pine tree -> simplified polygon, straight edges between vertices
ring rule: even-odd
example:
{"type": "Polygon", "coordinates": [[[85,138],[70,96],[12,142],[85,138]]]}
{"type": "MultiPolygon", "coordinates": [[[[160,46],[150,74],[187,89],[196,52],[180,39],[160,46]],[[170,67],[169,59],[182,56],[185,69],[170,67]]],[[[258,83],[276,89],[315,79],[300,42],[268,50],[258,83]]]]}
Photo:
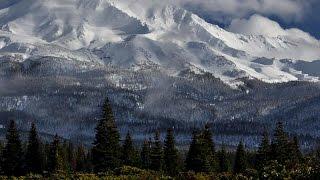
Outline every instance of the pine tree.
{"type": "Polygon", "coordinates": [[[315,151],[313,153],[316,160],[317,161],[319,161],[320,163],[320,142],[319,139],[316,143],[316,144],[313,151],[315,151]]]}
{"type": "Polygon", "coordinates": [[[303,157],[301,152],[300,149],[299,142],[297,136],[296,137],[295,135],[290,143],[289,150],[288,154],[289,152],[289,156],[291,163],[291,165],[294,165],[298,163],[302,160],[303,157]]]}
{"type": "Polygon", "coordinates": [[[10,176],[17,176],[22,175],[23,171],[22,166],[22,150],[20,138],[15,122],[12,120],[9,125],[6,136],[6,145],[3,151],[3,164],[2,168],[4,172],[5,175],[10,176]]]}
{"type": "Polygon", "coordinates": [[[178,172],[179,171],[178,167],[179,163],[178,165],[179,160],[178,151],[175,146],[175,141],[173,131],[173,129],[169,128],[167,131],[167,135],[165,140],[164,143],[164,158],[165,170],[168,175],[176,175],[178,172]]]}
{"type": "Polygon", "coordinates": [[[234,166],[233,171],[235,174],[242,173],[246,170],[247,166],[247,162],[246,153],[244,147],[243,142],[241,141],[238,146],[236,152],[234,166]]]}
{"type": "Polygon", "coordinates": [[[287,134],[284,130],[283,124],[280,122],[278,122],[274,133],[274,139],[271,146],[271,155],[273,159],[278,161],[281,164],[283,164],[290,158],[288,152],[290,146],[289,139],[287,134]]]}
{"type": "Polygon", "coordinates": [[[141,164],[142,168],[146,169],[150,169],[151,159],[150,160],[151,150],[151,140],[145,140],[143,144],[142,149],[140,154],[141,164]]]}
{"type": "Polygon", "coordinates": [[[294,136],[293,141],[293,148],[295,152],[296,156],[296,158],[297,156],[300,161],[303,157],[302,153],[300,149],[299,141],[297,136],[294,136]]]}
{"type": "Polygon", "coordinates": [[[75,171],[78,172],[85,172],[86,170],[86,164],[87,162],[85,149],[83,145],[81,145],[77,147],[76,158],[74,159],[76,159],[75,163],[76,161],[75,171]]]}
{"type": "Polygon", "coordinates": [[[43,170],[43,159],[41,147],[41,143],[39,138],[38,135],[35,124],[33,123],[32,123],[30,131],[27,145],[27,149],[25,157],[26,163],[26,168],[28,173],[40,174],[43,170]]]}
{"type": "Polygon", "coordinates": [[[186,163],[186,169],[189,171],[200,172],[204,172],[205,160],[203,154],[202,156],[203,152],[202,148],[203,146],[201,141],[200,134],[196,131],[194,131],[193,134],[191,143],[187,155],[185,165],[186,163]]]}
{"type": "Polygon", "coordinates": [[[85,168],[86,172],[93,172],[94,168],[93,167],[92,160],[92,156],[91,151],[87,151],[86,156],[86,162],[85,160],[86,164],[85,168]]]}
{"type": "Polygon", "coordinates": [[[65,172],[66,164],[64,164],[65,162],[64,158],[63,160],[63,155],[61,155],[60,151],[56,151],[54,155],[55,162],[55,166],[53,171],[51,172],[57,173],[61,172],[65,172]]]}
{"type": "Polygon", "coordinates": [[[60,171],[64,171],[65,166],[63,157],[62,150],[59,137],[57,136],[59,135],[55,135],[53,142],[50,144],[50,148],[48,158],[48,168],[51,173],[55,173],[60,171]]]}
{"type": "Polygon", "coordinates": [[[211,172],[216,170],[216,163],[215,150],[215,146],[213,141],[213,137],[210,126],[208,125],[209,124],[205,125],[205,128],[203,132],[204,147],[203,147],[205,152],[202,153],[207,157],[203,157],[208,161],[209,166],[205,169],[208,169],[204,171],[209,172],[211,172]]]}
{"type": "Polygon", "coordinates": [[[122,154],[121,158],[122,162],[124,165],[133,166],[137,164],[137,153],[135,149],[132,141],[131,134],[128,132],[125,139],[124,143],[122,147],[122,154]]]}
{"type": "Polygon", "coordinates": [[[64,167],[62,168],[70,173],[74,171],[75,169],[76,163],[75,156],[75,152],[73,143],[69,142],[66,140],[64,140],[61,146],[61,157],[64,162],[63,163],[64,167]]]}
{"type": "Polygon", "coordinates": [[[73,143],[69,142],[68,144],[67,142],[67,152],[66,157],[65,159],[67,160],[66,164],[70,164],[69,165],[68,169],[71,171],[75,171],[76,167],[76,160],[75,149],[73,143]]]}
{"type": "Polygon", "coordinates": [[[161,171],[163,167],[163,154],[161,142],[160,137],[160,132],[158,131],[156,131],[153,144],[151,151],[150,160],[151,161],[150,168],[153,170],[157,171],[161,171]]]}
{"type": "Polygon", "coordinates": [[[256,164],[258,169],[262,169],[270,159],[271,148],[270,143],[269,137],[267,132],[264,132],[263,135],[262,140],[259,146],[259,148],[256,155],[256,164]]]}
{"type": "Polygon", "coordinates": [[[62,144],[60,146],[60,155],[62,156],[58,158],[61,158],[63,161],[63,166],[62,170],[63,169],[69,173],[71,172],[71,163],[72,163],[69,159],[69,145],[67,141],[68,140],[64,140],[62,144]]]}
{"type": "Polygon", "coordinates": [[[220,150],[217,154],[218,158],[219,171],[220,173],[227,172],[229,171],[230,165],[228,158],[226,153],[225,146],[223,145],[220,150]]]}
{"type": "Polygon", "coordinates": [[[51,147],[50,149],[51,145],[49,142],[45,142],[45,144],[43,144],[42,151],[43,163],[44,167],[43,168],[44,170],[49,171],[50,161],[49,163],[51,155],[50,153],[51,147]]]}
{"type": "Polygon", "coordinates": [[[96,128],[96,132],[95,139],[93,144],[92,153],[92,162],[95,172],[104,172],[119,167],[121,164],[120,155],[121,157],[120,136],[116,126],[114,117],[111,106],[108,99],[104,102],[103,111],[103,118],[99,122],[96,128]]]}
{"type": "Polygon", "coordinates": [[[193,135],[186,161],[186,168],[193,171],[198,172],[212,172],[216,170],[217,168],[217,164],[215,154],[215,148],[212,137],[212,133],[208,125],[206,125],[204,130],[199,133],[194,131],[193,135]]]}

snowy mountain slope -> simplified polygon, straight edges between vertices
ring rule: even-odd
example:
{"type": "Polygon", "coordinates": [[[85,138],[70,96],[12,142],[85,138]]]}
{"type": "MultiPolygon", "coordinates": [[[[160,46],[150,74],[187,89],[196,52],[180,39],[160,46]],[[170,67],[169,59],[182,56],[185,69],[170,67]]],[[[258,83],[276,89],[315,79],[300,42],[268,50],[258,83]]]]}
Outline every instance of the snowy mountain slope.
{"type": "MultiPolygon", "coordinates": [[[[296,59],[313,60],[319,58],[319,52],[316,51],[319,49],[319,41],[303,35],[296,37],[284,34],[278,37],[248,36],[238,34],[234,34],[216,26],[205,22],[205,21],[192,13],[178,7],[167,5],[169,6],[161,6],[161,3],[150,2],[149,4],[144,4],[144,6],[140,6],[139,2],[146,2],[142,0],[132,1],[118,0],[113,2],[115,6],[127,12],[132,16],[142,20],[144,22],[150,26],[153,31],[176,32],[181,35],[178,29],[185,25],[189,28],[197,26],[195,29],[205,29],[212,37],[219,39],[228,46],[232,48],[248,52],[254,56],[264,56],[270,58],[289,58],[296,59]],[[299,50],[299,52],[294,52],[294,50],[299,50]]],[[[198,36],[203,37],[205,33],[197,33],[195,30],[193,34],[187,31],[186,30],[187,36],[191,36],[196,32],[198,36]]],[[[183,38],[185,38],[186,34],[182,34],[183,38]]],[[[290,31],[299,31],[294,29],[290,31]]],[[[209,41],[212,38],[208,38],[209,41]]],[[[207,38],[206,36],[203,40],[207,38]]]]}
{"type": "Polygon", "coordinates": [[[162,41],[172,41],[183,46],[189,41],[204,42],[209,45],[216,54],[221,55],[234,62],[242,70],[247,71],[250,75],[269,82],[276,81],[301,80],[303,76],[307,79],[315,79],[292,69],[291,72],[282,70],[286,64],[278,63],[270,65],[263,65],[252,62],[257,58],[262,57],[273,58],[277,61],[281,59],[302,59],[306,61],[311,61],[319,59],[319,52],[320,46],[319,41],[308,37],[304,38],[284,35],[278,37],[248,36],[231,33],[214,25],[207,23],[197,16],[187,11],[177,7],[171,6],[167,6],[149,9],[144,11],[140,9],[138,3],[128,3],[124,1],[117,2],[121,5],[117,5],[124,11],[128,11],[133,16],[139,18],[148,25],[152,31],[147,36],[155,40],[162,41]],[[250,66],[259,67],[254,69],[250,66]],[[136,14],[133,12],[139,12],[136,14]]]}
{"type": "MultiPolygon", "coordinates": [[[[169,67],[177,73],[190,65],[211,73],[228,83],[245,76],[251,76],[269,82],[281,82],[295,80],[317,80],[318,76],[313,77],[308,75],[309,70],[305,70],[294,66],[290,66],[286,63],[282,63],[281,59],[290,59],[294,65],[297,60],[311,62],[320,58],[320,42],[285,36],[274,37],[254,36],[249,36],[231,33],[217,26],[210,24],[188,11],[172,5],[159,5],[154,2],[147,3],[142,6],[140,1],[124,0],[115,1],[111,0],[37,0],[31,1],[21,0],[8,7],[3,7],[0,11],[0,26],[2,30],[0,34],[4,39],[9,39],[11,43],[0,41],[1,53],[19,53],[25,58],[30,56],[31,46],[36,47],[46,45],[60,47],[72,50],[89,49],[94,52],[100,52],[99,55],[111,56],[108,62],[123,68],[130,66],[140,66],[146,62],[156,64],[163,68],[169,67]],[[255,61],[260,58],[272,59],[274,63],[270,64],[262,64],[255,61]],[[214,62],[217,57],[224,61],[218,68],[214,64],[210,65],[210,61],[214,62]],[[22,51],[20,47],[28,46],[28,51],[22,51]],[[232,64],[232,70],[228,64],[232,64]],[[226,67],[220,66],[224,63],[226,67]]],[[[43,55],[52,52],[44,51],[43,55]]],[[[72,56],[63,53],[61,56],[72,56]]]]}

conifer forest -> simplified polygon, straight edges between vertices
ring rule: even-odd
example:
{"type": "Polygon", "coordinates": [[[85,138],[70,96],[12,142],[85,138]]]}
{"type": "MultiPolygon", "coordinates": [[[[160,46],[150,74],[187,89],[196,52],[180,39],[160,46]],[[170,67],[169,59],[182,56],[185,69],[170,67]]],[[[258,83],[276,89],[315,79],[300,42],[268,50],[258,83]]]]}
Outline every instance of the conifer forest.
{"type": "Polygon", "coordinates": [[[50,140],[41,138],[38,133],[36,125],[32,123],[26,139],[22,140],[21,134],[14,120],[10,121],[7,129],[5,141],[0,143],[1,160],[0,179],[11,179],[15,177],[21,179],[138,179],[239,179],[320,179],[320,146],[312,147],[307,151],[301,151],[299,140],[296,136],[290,136],[285,130],[284,124],[280,121],[276,124],[273,134],[263,133],[258,150],[247,149],[245,143],[240,140],[235,150],[222,145],[218,148],[213,140],[214,133],[210,124],[206,124],[203,128],[195,129],[191,132],[191,139],[188,148],[177,146],[173,127],[168,128],[166,134],[162,137],[159,131],[155,131],[153,137],[146,138],[141,144],[137,144],[133,138],[129,130],[124,137],[120,136],[110,102],[107,98],[101,110],[101,117],[95,129],[95,138],[91,145],[75,144],[62,138],[57,134],[50,140]]]}

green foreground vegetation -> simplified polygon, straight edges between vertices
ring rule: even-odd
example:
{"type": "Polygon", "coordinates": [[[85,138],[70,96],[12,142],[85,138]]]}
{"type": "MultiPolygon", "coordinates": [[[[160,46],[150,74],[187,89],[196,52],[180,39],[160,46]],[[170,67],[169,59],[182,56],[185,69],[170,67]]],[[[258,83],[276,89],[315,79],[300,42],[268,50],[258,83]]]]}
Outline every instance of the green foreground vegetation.
{"type": "Polygon", "coordinates": [[[164,141],[161,140],[160,132],[155,132],[154,138],[146,139],[141,148],[137,148],[134,144],[129,131],[122,142],[117,128],[110,103],[107,99],[103,107],[103,114],[96,127],[95,139],[91,148],[87,148],[82,145],[75,145],[61,139],[57,134],[51,142],[42,142],[38,134],[35,124],[32,124],[27,142],[22,142],[15,122],[11,121],[7,129],[6,141],[0,144],[1,174],[0,179],[77,179],[81,180],[98,179],[320,179],[320,148],[315,148],[311,153],[301,153],[297,137],[290,137],[284,130],[283,124],[279,121],[271,139],[265,131],[258,151],[247,151],[243,142],[239,142],[236,152],[229,151],[223,146],[216,150],[211,128],[208,124],[202,130],[194,130],[189,148],[186,152],[178,150],[175,144],[174,129],[168,128],[164,141]]]}

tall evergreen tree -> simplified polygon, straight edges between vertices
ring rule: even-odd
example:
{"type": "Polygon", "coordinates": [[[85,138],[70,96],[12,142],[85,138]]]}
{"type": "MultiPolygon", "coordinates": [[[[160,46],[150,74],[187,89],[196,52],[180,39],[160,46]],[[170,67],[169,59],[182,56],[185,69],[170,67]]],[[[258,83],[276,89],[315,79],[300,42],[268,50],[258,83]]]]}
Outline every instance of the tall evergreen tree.
{"type": "Polygon", "coordinates": [[[41,143],[37,132],[36,127],[34,123],[32,123],[29,135],[27,146],[26,155],[25,154],[26,168],[28,173],[33,173],[38,174],[42,173],[43,169],[43,159],[41,147],[41,143]]]}
{"type": "Polygon", "coordinates": [[[205,172],[204,170],[206,166],[206,162],[205,157],[203,154],[203,142],[201,136],[201,134],[194,130],[191,143],[187,155],[185,165],[186,163],[186,169],[190,171],[199,172],[205,172]]]}
{"type": "Polygon", "coordinates": [[[45,142],[42,147],[42,151],[43,163],[44,166],[43,167],[44,170],[49,171],[50,167],[49,169],[50,163],[49,161],[50,157],[50,149],[51,151],[50,146],[51,146],[50,143],[46,142],[45,142]]]}
{"type": "Polygon", "coordinates": [[[85,163],[86,161],[86,167],[85,165],[86,172],[93,172],[94,170],[92,160],[92,156],[91,151],[87,151],[86,155],[86,159],[85,163]]]}
{"type": "Polygon", "coordinates": [[[165,170],[167,174],[171,175],[175,175],[178,173],[179,169],[178,170],[179,157],[177,148],[175,146],[175,141],[172,127],[167,130],[166,140],[165,138],[164,145],[164,158],[165,170]]]}
{"type": "Polygon", "coordinates": [[[303,156],[300,150],[300,147],[299,142],[297,136],[294,136],[291,142],[290,141],[289,152],[288,151],[290,159],[292,165],[294,165],[298,163],[302,160],[303,156]]]}
{"type": "Polygon", "coordinates": [[[150,169],[151,161],[150,157],[151,155],[151,140],[145,140],[142,147],[140,155],[141,163],[142,168],[146,169],[150,169]]]}
{"type": "Polygon", "coordinates": [[[241,141],[238,146],[236,151],[235,160],[234,164],[233,171],[235,174],[242,173],[246,170],[247,166],[247,162],[246,153],[244,147],[243,142],[241,141]]]}
{"type": "Polygon", "coordinates": [[[69,167],[66,167],[71,171],[75,171],[76,167],[76,159],[75,148],[73,144],[74,143],[69,142],[67,143],[67,147],[66,154],[67,152],[66,157],[67,158],[65,158],[67,162],[65,163],[68,164],[69,167]]]}
{"type": "Polygon", "coordinates": [[[132,166],[137,165],[137,152],[134,147],[131,136],[132,135],[128,132],[126,136],[125,140],[122,147],[122,152],[121,159],[123,164],[125,165],[132,166]]]}
{"type": "Polygon", "coordinates": [[[205,159],[208,160],[209,164],[209,167],[207,169],[208,172],[211,172],[216,170],[216,166],[217,166],[216,162],[215,151],[215,145],[214,145],[212,132],[210,127],[207,123],[204,130],[202,135],[204,142],[204,155],[206,156],[205,159]]]}
{"type": "Polygon", "coordinates": [[[50,148],[48,158],[48,170],[53,173],[59,172],[60,171],[64,171],[65,166],[63,157],[62,150],[59,137],[57,136],[59,135],[55,135],[53,142],[50,144],[50,148]]]}
{"type": "Polygon", "coordinates": [[[22,150],[20,137],[16,126],[15,121],[11,120],[9,125],[6,136],[6,145],[3,151],[3,164],[2,168],[4,172],[5,175],[10,176],[17,176],[22,175],[23,171],[22,166],[22,150]]]}
{"type": "Polygon", "coordinates": [[[163,167],[163,152],[160,137],[160,132],[158,131],[156,131],[153,144],[151,151],[150,158],[151,163],[150,166],[151,169],[157,171],[161,171],[163,167]]]}
{"type": "Polygon", "coordinates": [[[87,162],[85,149],[83,145],[81,145],[77,147],[76,156],[75,154],[76,158],[75,157],[76,161],[74,162],[76,162],[75,171],[78,172],[85,172],[86,170],[86,164],[87,162]]]}
{"type": "Polygon", "coordinates": [[[226,150],[224,144],[218,152],[217,155],[218,159],[219,171],[220,173],[227,172],[228,172],[230,168],[230,164],[227,156],[226,150]]]}
{"type": "Polygon", "coordinates": [[[212,137],[212,133],[208,125],[206,125],[204,130],[199,133],[195,131],[193,134],[192,142],[191,142],[189,150],[186,161],[186,168],[193,171],[198,172],[212,172],[216,170],[217,168],[217,164],[215,154],[215,149],[212,137]]]}
{"type": "Polygon", "coordinates": [[[269,137],[267,132],[264,132],[263,135],[262,140],[259,146],[256,156],[256,164],[258,169],[259,169],[263,168],[270,159],[271,154],[271,149],[269,137]]]}
{"type": "Polygon", "coordinates": [[[290,145],[289,143],[289,139],[287,134],[284,130],[283,124],[280,122],[278,122],[274,133],[274,138],[272,142],[271,149],[271,155],[273,159],[278,161],[281,164],[283,164],[290,158],[288,153],[290,145]]]}
{"type": "Polygon", "coordinates": [[[121,165],[120,155],[121,157],[120,135],[117,128],[111,106],[108,99],[104,102],[103,111],[103,117],[99,122],[96,128],[96,132],[95,139],[93,144],[92,153],[92,162],[95,172],[104,172],[108,170],[113,170],[121,165]]]}
{"type": "Polygon", "coordinates": [[[64,140],[62,144],[60,144],[60,152],[61,158],[63,161],[63,166],[62,170],[63,169],[69,173],[71,172],[71,161],[69,161],[69,155],[68,144],[67,140],[64,140]]]}

